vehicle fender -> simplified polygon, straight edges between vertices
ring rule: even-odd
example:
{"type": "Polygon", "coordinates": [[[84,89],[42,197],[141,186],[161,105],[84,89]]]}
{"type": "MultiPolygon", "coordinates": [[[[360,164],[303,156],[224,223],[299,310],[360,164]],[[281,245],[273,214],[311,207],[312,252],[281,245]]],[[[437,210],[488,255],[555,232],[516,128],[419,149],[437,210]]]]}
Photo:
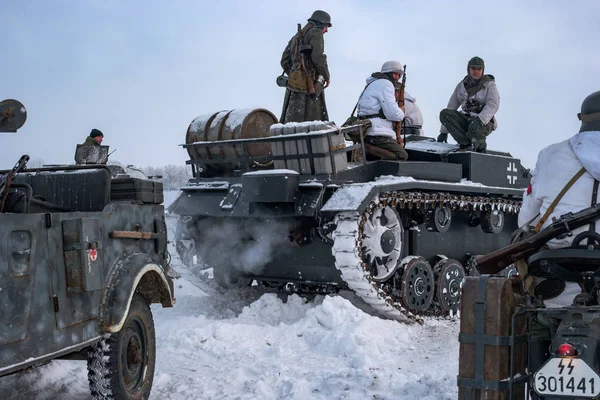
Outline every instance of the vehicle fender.
{"type": "Polygon", "coordinates": [[[112,333],[120,331],[126,319],[133,296],[135,292],[141,293],[149,303],[161,303],[163,307],[172,307],[175,303],[172,280],[166,275],[162,266],[145,254],[135,253],[128,255],[123,255],[117,259],[110,269],[106,281],[106,285],[101,299],[100,310],[100,318],[103,331],[112,333]]]}

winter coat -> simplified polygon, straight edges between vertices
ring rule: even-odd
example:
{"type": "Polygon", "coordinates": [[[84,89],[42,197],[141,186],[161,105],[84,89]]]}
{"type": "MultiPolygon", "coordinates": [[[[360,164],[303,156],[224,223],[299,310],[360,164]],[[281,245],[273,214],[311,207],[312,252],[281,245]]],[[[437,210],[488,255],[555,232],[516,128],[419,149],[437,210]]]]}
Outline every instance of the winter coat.
{"type": "Polygon", "coordinates": [[[410,95],[405,91],[405,112],[406,110],[404,122],[406,127],[411,127],[415,126],[422,127],[423,125],[423,117],[420,109],[416,104],[416,99],[410,95]]]}
{"type": "Polygon", "coordinates": [[[395,98],[395,89],[394,85],[390,80],[384,79],[379,79],[372,77],[367,78],[368,85],[359,100],[357,115],[360,116],[378,114],[381,109],[386,119],[378,117],[370,118],[372,125],[366,132],[367,136],[385,136],[395,139],[396,135],[393,126],[393,121],[402,121],[405,116],[403,111],[399,108],[395,98]]]}
{"type": "MultiPolygon", "coordinates": [[[[447,107],[449,109],[456,110],[460,107],[464,110],[468,99],[472,98],[485,105],[481,112],[477,115],[483,124],[486,125],[491,121],[493,123],[492,128],[492,132],[498,128],[497,118],[493,118],[499,109],[500,101],[500,96],[493,78],[485,83],[483,89],[479,90],[474,96],[469,97],[462,80],[457,85],[449,100],[447,107]]],[[[447,128],[442,124],[440,131],[442,133],[448,133],[447,128]]]]}
{"type": "MultiPolygon", "coordinates": [[[[318,75],[322,75],[326,81],[330,81],[330,74],[328,68],[327,57],[324,51],[324,36],[322,30],[310,23],[301,30],[304,32],[302,39],[303,44],[312,46],[310,53],[305,59],[306,68],[313,73],[313,79],[316,80],[318,75]]],[[[299,60],[296,50],[296,38],[298,34],[296,33],[290,40],[283,52],[280,62],[281,66],[288,76],[294,69],[299,66],[294,64],[299,60]]]]}
{"type": "MultiPolygon", "coordinates": [[[[529,193],[525,193],[523,203],[518,218],[519,227],[523,225],[536,216],[540,214],[530,225],[535,226],[559,193],[571,179],[583,166],[587,171],[575,182],[558,203],[556,207],[542,227],[548,226],[552,222],[552,218],[560,216],[569,212],[576,212],[591,206],[594,179],[600,180],[600,132],[596,131],[579,132],[568,140],[545,147],[539,154],[535,169],[532,173],[531,186],[529,193]]],[[[559,305],[570,305],[575,295],[581,292],[577,283],[566,282],[567,286],[564,292],[557,298],[546,301],[546,306],[559,305]]],[[[589,225],[573,231],[573,236],[560,239],[553,239],[547,243],[548,247],[553,248],[569,247],[576,234],[589,229],[589,225]]],[[[600,221],[596,221],[596,231],[600,233],[600,221]]]]}
{"type": "Polygon", "coordinates": [[[89,136],[85,139],[85,140],[83,144],[84,145],[96,146],[100,146],[100,144],[93,138],[89,136]]]}

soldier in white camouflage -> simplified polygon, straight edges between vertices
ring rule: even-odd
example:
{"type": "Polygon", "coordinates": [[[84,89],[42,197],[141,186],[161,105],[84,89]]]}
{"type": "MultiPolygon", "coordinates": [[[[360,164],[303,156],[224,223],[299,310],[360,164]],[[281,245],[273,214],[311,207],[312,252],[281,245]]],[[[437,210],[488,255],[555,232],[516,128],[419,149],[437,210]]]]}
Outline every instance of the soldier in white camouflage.
{"type": "Polygon", "coordinates": [[[466,76],[456,87],[450,98],[446,109],[440,112],[441,129],[437,141],[446,143],[449,132],[463,151],[473,151],[485,153],[487,148],[486,138],[492,131],[496,130],[498,125],[495,116],[500,106],[500,98],[493,75],[484,75],[484,61],[479,57],[473,57],[468,63],[466,76]],[[461,112],[457,111],[460,106],[461,112]]]}

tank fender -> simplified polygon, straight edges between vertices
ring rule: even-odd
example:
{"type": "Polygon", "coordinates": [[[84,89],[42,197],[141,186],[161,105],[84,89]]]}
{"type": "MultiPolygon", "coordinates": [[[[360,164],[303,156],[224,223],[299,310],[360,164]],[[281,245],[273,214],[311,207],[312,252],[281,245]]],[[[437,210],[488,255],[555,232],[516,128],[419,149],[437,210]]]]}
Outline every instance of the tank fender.
{"type": "Polygon", "coordinates": [[[111,333],[118,332],[124,323],[135,291],[141,293],[149,303],[161,303],[163,307],[171,307],[176,303],[173,294],[173,285],[171,279],[166,276],[163,268],[146,254],[134,253],[127,255],[123,255],[117,259],[109,271],[106,281],[106,285],[101,299],[100,310],[100,319],[103,330],[111,333]]]}

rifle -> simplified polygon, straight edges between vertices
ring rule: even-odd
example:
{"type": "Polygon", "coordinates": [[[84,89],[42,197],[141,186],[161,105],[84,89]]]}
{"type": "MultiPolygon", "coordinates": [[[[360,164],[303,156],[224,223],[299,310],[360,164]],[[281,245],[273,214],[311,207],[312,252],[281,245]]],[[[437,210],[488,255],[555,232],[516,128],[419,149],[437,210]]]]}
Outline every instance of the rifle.
{"type": "Polygon", "coordinates": [[[14,175],[21,171],[26,167],[26,163],[28,162],[30,157],[27,155],[23,155],[18,161],[15,165],[7,174],[3,182],[0,183],[0,192],[1,196],[0,209],[0,213],[3,212],[6,200],[7,200],[8,194],[14,175]]]}
{"type": "Polygon", "coordinates": [[[296,45],[297,55],[299,55],[301,63],[301,69],[304,75],[306,80],[307,90],[307,95],[315,95],[315,88],[313,80],[311,75],[309,75],[306,67],[305,60],[305,56],[302,50],[300,45],[298,44],[301,40],[302,34],[301,25],[299,22],[297,25],[298,29],[296,45]]]}
{"type": "MultiPolygon", "coordinates": [[[[402,81],[400,87],[398,91],[398,97],[397,102],[399,107],[403,107],[405,103],[405,95],[406,73],[406,65],[404,65],[403,70],[403,74],[402,81]]],[[[403,146],[403,141],[401,135],[403,129],[405,124],[403,119],[403,121],[397,121],[395,125],[395,131],[396,135],[397,143],[403,146]]]]}
{"type": "Polygon", "coordinates": [[[514,243],[485,255],[476,257],[473,263],[481,274],[495,274],[520,259],[527,259],[549,241],[562,235],[571,236],[573,230],[594,222],[600,218],[600,203],[575,213],[568,213],[553,219],[553,223],[544,229],[532,236],[514,243]]]}

